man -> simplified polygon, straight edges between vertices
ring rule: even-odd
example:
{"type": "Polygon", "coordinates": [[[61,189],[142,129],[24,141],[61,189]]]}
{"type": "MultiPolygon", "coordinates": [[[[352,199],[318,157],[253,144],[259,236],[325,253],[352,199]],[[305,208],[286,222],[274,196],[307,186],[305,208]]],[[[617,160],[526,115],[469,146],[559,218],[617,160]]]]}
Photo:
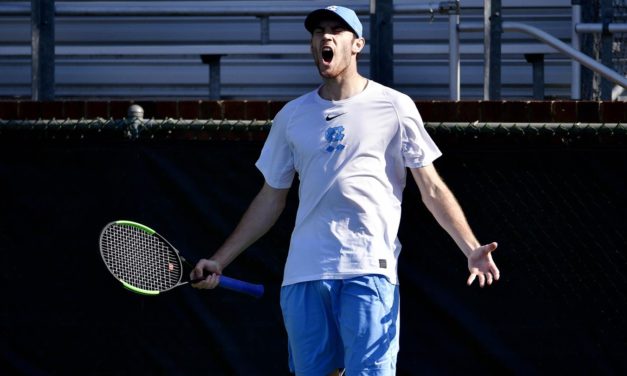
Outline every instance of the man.
{"type": "Polygon", "coordinates": [[[476,240],[456,200],[431,163],[442,154],[426,132],[413,101],[407,96],[363,77],[357,72],[357,56],[363,49],[362,25],[353,10],[336,6],[310,12],[305,22],[306,29],[311,32],[311,52],[323,83],[319,88],[288,103],[277,115],[256,166],[264,175],[265,183],[234,231],[211,258],[199,261],[192,274],[192,279],[210,273],[196,288],[216,288],[222,272],[240,253],[270,229],[284,209],[287,193],[297,172],[300,181],[299,204],[281,289],[281,306],[288,335],[290,369],[298,375],[318,375],[337,374],[341,368],[349,375],[394,375],[399,341],[399,295],[397,283],[397,262],[401,247],[397,237],[400,218],[402,192],[408,167],[419,188],[423,202],[467,257],[470,273],[468,286],[477,278],[482,287],[499,279],[499,272],[491,256],[498,244],[482,245],[476,240]]]}

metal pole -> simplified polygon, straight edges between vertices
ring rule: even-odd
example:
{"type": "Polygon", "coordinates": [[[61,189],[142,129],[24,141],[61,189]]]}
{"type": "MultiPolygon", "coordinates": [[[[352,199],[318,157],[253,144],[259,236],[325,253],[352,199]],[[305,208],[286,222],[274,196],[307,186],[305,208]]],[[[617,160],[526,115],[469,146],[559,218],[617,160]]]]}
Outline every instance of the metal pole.
{"type": "Polygon", "coordinates": [[[484,0],[484,100],[495,99],[500,99],[501,93],[501,36],[502,32],[501,17],[501,0],[484,0]]]}
{"type": "Polygon", "coordinates": [[[502,36],[501,0],[491,0],[490,27],[490,38],[491,42],[490,55],[490,77],[489,94],[490,98],[496,100],[501,99],[501,34],[502,36]]]}
{"type": "Polygon", "coordinates": [[[221,81],[220,62],[222,55],[201,55],[201,59],[204,64],[208,64],[209,68],[209,99],[214,100],[219,100],[221,96],[221,81]]]}
{"type": "MultiPolygon", "coordinates": [[[[589,23],[579,23],[576,27],[577,33],[602,33],[604,25],[603,24],[589,23]]],[[[607,25],[607,29],[611,34],[618,33],[627,33],[627,24],[621,23],[611,23],[607,25]]]]}
{"type": "MultiPolygon", "coordinates": [[[[601,0],[601,19],[603,26],[603,30],[601,36],[601,60],[604,65],[609,68],[613,68],[613,63],[612,59],[613,51],[612,52],[613,37],[609,30],[609,25],[612,21],[613,15],[613,0],[601,0]]],[[[601,83],[601,100],[611,100],[612,94],[612,84],[606,79],[602,78],[601,83]]]]}
{"type": "MultiPolygon", "coordinates": [[[[577,27],[581,22],[581,7],[580,0],[572,0],[572,17],[571,24],[572,22],[571,39],[571,44],[574,50],[580,51],[580,41],[579,34],[577,31],[577,27]]],[[[581,64],[573,59],[571,63],[571,99],[576,100],[581,99],[581,64]]]]}
{"type": "Polygon", "coordinates": [[[490,17],[491,11],[491,0],[484,0],[484,19],[483,23],[484,41],[484,66],[483,89],[483,100],[490,100],[490,92],[489,90],[491,73],[490,75],[491,61],[491,37],[490,39],[491,21],[490,17]]]}
{"type": "Polygon", "coordinates": [[[460,101],[460,63],[459,40],[459,32],[458,28],[460,19],[459,13],[449,15],[449,87],[450,99],[456,101],[460,101]]]}
{"type": "MultiPolygon", "coordinates": [[[[287,5],[280,1],[259,2],[261,6],[249,7],[243,6],[233,1],[229,2],[223,1],[163,1],[151,2],[131,1],[127,2],[115,1],[63,1],[56,5],[56,15],[62,17],[121,16],[154,17],[221,16],[305,16],[312,10],[311,2],[305,1],[289,1],[287,5]]],[[[455,0],[415,4],[400,3],[394,6],[394,14],[447,14],[450,9],[454,7],[455,0]]],[[[0,15],[19,16],[30,16],[30,5],[15,1],[5,4],[5,1],[0,1],[0,15]]],[[[370,14],[370,7],[362,3],[350,6],[357,14],[365,16],[370,14]]]]}
{"type": "Polygon", "coordinates": [[[139,138],[140,129],[143,125],[144,119],[144,109],[140,106],[136,104],[132,104],[127,110],[127,115],[126,124],[127,126],[126,130],[126,134],[129,139],[135,140],[139,138]]]}
{"type": "Polygon", "coordinates": [[[544,76],[544,54],[525,54],[526,61],[532,64],[533,86],[533,99],[540,100],[544,99],[544,87],[545,83],[544,76]]]}
{"type": "MultiPolygon", "coordinates": [[[[599,75],[587,67],[581,66],[581,95],[580,99],[589,100],[598,100],[600,95],[599,80],[599,75]]],[[[600,22],[598,7],[598,0],[580,0],[581,6],[580,16],[583,23],[596,23],[600,22]]],[[[597,35],[583,34],[579,36],[580,44],[580,51],[584,54],[598,60],[600,56],[599,53],[597,35]]]]}
{"type": "Polygon", "coordinates": [[[260,26],[261,44],[268,44],[270,40],[270,27],[269,16],[259,16],[260,22],[260,26]]]}
{"type": "Polygon", "coordinates": [[[221,66],[220,64],[221,56],[218,55],[213,59],[209,65],[210,73],[210,100],[219,100],[221,96],[221,66]]]}
{"type": "Polygon", "coordinates": [[[32,89],[31,96],[34,101],[50,101],[54,99],[55,74],[55,5],[54,0],[31,0],[31,37],[32,59],[32,89]]]}
{"type": "Polygon", "coordinates": [[[371,0],[370,7],[370,74],[371,78],[386,86],[393,86],[393,25],[392,18],[394,9],[392,0],[371,0]]]}

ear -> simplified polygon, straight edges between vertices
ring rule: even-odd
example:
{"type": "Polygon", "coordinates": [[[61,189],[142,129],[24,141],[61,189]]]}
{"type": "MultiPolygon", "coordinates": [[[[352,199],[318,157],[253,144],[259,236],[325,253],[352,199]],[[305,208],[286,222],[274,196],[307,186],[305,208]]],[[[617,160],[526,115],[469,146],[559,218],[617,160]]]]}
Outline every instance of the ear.
{"type": "Polygon", "coordinates": [[[352,48],[353,53],[357,54],[361,52],[365,45],[365,40],[362,36],[362,38],[355,38],[352,48]]]}

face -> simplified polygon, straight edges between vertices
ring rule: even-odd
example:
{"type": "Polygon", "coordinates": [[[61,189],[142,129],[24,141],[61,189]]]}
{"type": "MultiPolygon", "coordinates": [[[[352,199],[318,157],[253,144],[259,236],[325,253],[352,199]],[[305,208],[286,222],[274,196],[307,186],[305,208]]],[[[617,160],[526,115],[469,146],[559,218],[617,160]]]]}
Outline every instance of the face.
{"type": "Polygon", "coordinates": [[[341,22],[333,20],[323,21],[313,30],[311,44],[311,51],[320,74],[324,78],[333,79],[347,73],[353,73],[357,71],[356,62],[356,56],[362,49],[364,45],[364,39],[355,37],[357,36],[341,22]]]}

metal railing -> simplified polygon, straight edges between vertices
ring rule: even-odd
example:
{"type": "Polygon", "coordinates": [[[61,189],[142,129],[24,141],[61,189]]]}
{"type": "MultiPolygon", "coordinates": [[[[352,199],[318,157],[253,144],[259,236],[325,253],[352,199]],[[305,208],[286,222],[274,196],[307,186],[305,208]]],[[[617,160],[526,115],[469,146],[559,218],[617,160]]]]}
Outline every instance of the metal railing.
{"type": "MultiPolygon", "coordinates": [[[[600,34],[607,32],[611,34],[622,33],[627,33],[627,23],[613,23],[607,24],[607,30],[604,32],[604,25],[602,24],[581,23],[581,5],[573,5],[572,10],[572,40],[571,42],[574,49],[580,50],[581,48],[580,34],[589,33],[600,34]]],[[[571,84],[572,90],[572,96],[575,100],[581,98],[581,69],[575,60],[572,65],[572,80],[571,84]]],[[[626,89],[627,87],[624,83],[619,83],[618,82],[611,80],[623,89],[619,91],[615,89],[611,99],[615,99],[618,95],[618,93],[626,89]]]]}
{"type": "MultiPolygon", "coordinates": [[[[260,43],[264,49],[250,49],[249,54],[260,53],[276,54],[277,51],[265,50],[269,39],[269,16],[304,16],[320,5],[303,2],[296,7],[292,2],[289,7],[280,2],[252,2],[247,6],[246,2],[239,1],[235,3],[226,1],[190,4],[174,2],[163,2],[158,5],[128,2],[120,5],[113,3],[56,3],[52,0],[32,0],[31,4],[25,3],[0,4],[0,15],[17,16],[27,16],[45,11],[53,5],[52,20],[33,21],[33,34],[39,34],[39,28],[54,25],[54,17],[108,16],[130,16],[153,17],[168,16],[172,17],[183,16],[248,16],[257,17],[260,21],[260,43]]],[[[31,51],[33,58],[33,100],[41,99],[50,100],[54,98],[54,54],[54,48],[46,47],[46,43],[54,45],[54,37],[49,36],[47,41],[41,42],[39,38],[33,40],[31,51]]],[[[407,15],[426,14],[430,15],[455,13],[459,15],[459,0],[421,4],[407,4],[395,6],[393,10],[394,14],[407,15]]],[[[227,52],[200,54],[210,67],[210,96],[214,99],[219,98],[219,86],[220,56],[228,54],[228,46],[226,46],[227,52]]],[[[371,1],[369,6],[351,6],[360,15],[375,15],[376,1],[371,1]]],[[[375,54],[380,46],[371,46],[370,52],[375,54]]],[[[226,49],[221,45],[220,50],[226,49]]],[[[391,66],[391,60],[387,65],[391,66]]]]}
{"type": "MultiPolygon", "coordinates": [[[[305,16],[313,7],[305,2],[302,6],[286,6],[269,2],[261,4],[255,2],[254,8],[243,6],[242,2],[232,3],[228,2],[196,3],[193,6],[185,3],[165,2],[156,7],[149,4],[133,3],[121,5],[96,3],[57,3],[54,8],[54,15],[59,16],[253,16],[260,19],[260,45],[268,43],[269,27],[268,16],[305,16]]],[[[506,21],[502,23],[503,31],[525,33],[560,52],[572,59],[571,99],[580,99],[580,63],[623,88],[627,88],[627,79],[608,67],[580,52],[579,33],[603,32],[603,24],[582,24],[580,16],[581,10],[579,5],[572,5],[572,41],[570,46],[540,29],[525,24],[506,21]]],[[[429,14],[433,15],[448,15],[449,19],[449,99],[460,100],[460,32],[484,31],[485,25],[477,23],[460,23],[460,9],[459,0],[422,4],[394,6],[393,14],[404,15],[429,14]]],[[[40,59],[33,59],[33,64],[40,64],[33,67],[33,88],[50,86],[36,81],[54,78],[42,77],[42,72],[51,72],[50,64],[54,65],[54,52],[52,57],[46,55],[40,59]]],[[[29,16],[31,12],[31,5],[27,3],[19,4],[0,4],[0,15],[19,16],[29,16]]],[[[377,1],[372,1],[370,6],[354,6],[355,11],[360,15],[371,14],[375,11],[374,5],[377,1]]],[[[610,24],[607,30],[611,32],[627,32],[627,24],[610,24]]],[[[31,52],[35,54],[35,41],[31,52]]],[[[264,52],[254,50],[250,53],[264,52]]],[[[39,90],[33,90],[38,96],[39,90]]]]}
{"type": "MultiPolygon", "coordinates": [[[[528,34],[561,52],[579,63],[600,74],[604,77],[618,85],[627,88],[627,78],[581,52],[547,33],[537,28],[526,24],[514,22],[503,22],[502,27],[504,31],[515,32],[520,32],[528,34]]],[[[573,88],[579,88],[580,84],[579,76],[574,70],[572,75],[574,80],[571,84],[571,99],[579,99],[580,95],[579,90],[573,90],[573,88]]],[[[476,23],[466,23],[459,26],[459,31],[484,31],[484,25],[476,23]]],[[[595,32],[600,25],[588,24],[579,24],[574,28],[578,32],[595,32]]],[[[627,30],[627,25],[611,25],[611,30],[616,31],[627,30]]]]}

